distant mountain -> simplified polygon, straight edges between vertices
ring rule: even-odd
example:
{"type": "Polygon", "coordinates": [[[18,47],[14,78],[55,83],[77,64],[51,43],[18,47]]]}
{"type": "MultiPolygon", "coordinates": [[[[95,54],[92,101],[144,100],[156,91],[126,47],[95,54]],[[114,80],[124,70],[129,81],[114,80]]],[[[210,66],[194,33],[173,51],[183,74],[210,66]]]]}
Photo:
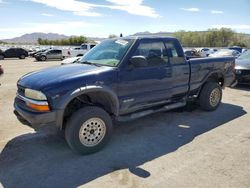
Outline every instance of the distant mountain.
{"type": "Polygon", "coordinates": [[[139,32],[132,35],[133,36],[173,36],[173,32],[162,32],[152,33],[148,31],[144,31],[146,32],[139,32]]]}
{"type": "MultiPolygon", "coordinates": [[[[10,39],[0,39],[0,41],[7,42],[7,43],[24,44],[37,44],[38,38],[52,40],[57,40],[66,39],[73,36],[68,36],[55,33],[37,33],[37,32],[35,33],[25,34],[19,37],[17,37],[10,39]]],[[[106,38],[90,37],[86,37],[90,40],[93,41],[101,41],[105,39],[106,38]]]]}
{"type": "Polygon", "coordinates": [[[25,44],[37,44],[38,37],[39,38],[51,40],[56,40],[65,39],[69,38],[69,36],[57,34],[55,33],[31,33],[29,34],[25,34],[19,37],[17,37],[10,39],[3,39],[1,40],[8,43],[25,44]]]}

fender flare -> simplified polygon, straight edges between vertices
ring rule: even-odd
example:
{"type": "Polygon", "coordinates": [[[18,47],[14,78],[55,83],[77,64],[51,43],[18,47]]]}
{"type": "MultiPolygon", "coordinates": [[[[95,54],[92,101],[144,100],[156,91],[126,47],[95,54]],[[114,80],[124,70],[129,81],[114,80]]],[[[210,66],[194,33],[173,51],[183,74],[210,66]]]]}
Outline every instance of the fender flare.
{"type": "MultiPolygon", "coordinates": [[[[199,95],[201,90],[202,90],[202,89],[204,85],[208,80],[209,77],[214,74],[221,75],[222,75],[222,76],[224,80],[225,76],[220,70],[216,70],[209,72],[206,77],[205,76],[201,83],[200,87],[198,88],[197,95],[199,95]]],[[[223,89],[223,86],[222,87],[223,89]]]]}
{"type": "Polygon", "coordinates": [[[209,72],[205,78],[203,79],[202,84],[203,85],[206,81],[207,83],[207,81],[210,76],[214,74],[221,75],[224,80],[225,76],[226,75],[222,74],[224,73],[219,70],[215,70],[210,72],[209,72]]]}
{"type": "Polygon", "coordinates": [[[57,105],[59,109],[63,109],[63,112],[67,106],[72,100],[78,96],[82,95],[83,94],[87,94],[93,92],[102,92],[108,95],[112,103],[111,106],[112,109],[111,109],[114,114],[117,115],[119,114],[119,101],[117,96],[116,93],[109,88],[105,86],[101,86],[92,85],[88,86],[87,86],[79,88],[68,94],[61,100],[60,101],[58,105],[57,105]]]}

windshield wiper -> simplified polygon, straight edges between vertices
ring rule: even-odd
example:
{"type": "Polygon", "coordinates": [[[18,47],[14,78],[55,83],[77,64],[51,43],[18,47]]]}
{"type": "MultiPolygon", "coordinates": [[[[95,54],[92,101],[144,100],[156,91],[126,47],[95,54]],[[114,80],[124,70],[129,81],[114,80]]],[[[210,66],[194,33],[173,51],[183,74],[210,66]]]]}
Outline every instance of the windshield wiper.
{"type": "Polygon", "coordinates": [[[103,65],[95,63],[94,63],[87,61],[80,61],[80,63],[85,64],[98,66],[99,67],[103,65]]]}

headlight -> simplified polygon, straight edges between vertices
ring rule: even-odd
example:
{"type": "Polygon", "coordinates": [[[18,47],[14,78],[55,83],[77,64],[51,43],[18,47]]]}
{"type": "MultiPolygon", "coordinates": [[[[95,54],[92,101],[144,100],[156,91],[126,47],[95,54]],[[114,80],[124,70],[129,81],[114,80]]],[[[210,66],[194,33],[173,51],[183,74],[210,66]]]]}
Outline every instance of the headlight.
{"type": "Polygon", "coordinates": [[[25,97],[32,99],[39,100],[47,100],[47,98],[42,92],[30,89],[25,89],[25,97]]]}

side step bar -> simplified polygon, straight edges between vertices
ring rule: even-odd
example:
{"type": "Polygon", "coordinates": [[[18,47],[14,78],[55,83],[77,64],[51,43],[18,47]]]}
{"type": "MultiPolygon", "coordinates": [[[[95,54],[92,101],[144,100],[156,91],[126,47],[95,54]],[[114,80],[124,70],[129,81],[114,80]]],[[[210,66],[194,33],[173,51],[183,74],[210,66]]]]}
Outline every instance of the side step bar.
{"type": "Polygon", "coordinates": [[[186,101],[182,101],[184,102],[173,103],[173,104],[166,105],[158,109],[152,110],[148,110],[140,112],[133,113],[128,115],[123,116],[119,116],[117,117],[117,121],[126,122],[124,121],[129,121],[143,117],[151,114],[164,111],[168,111],[174,109],[182,107],[186,105],[186,101]]]}

